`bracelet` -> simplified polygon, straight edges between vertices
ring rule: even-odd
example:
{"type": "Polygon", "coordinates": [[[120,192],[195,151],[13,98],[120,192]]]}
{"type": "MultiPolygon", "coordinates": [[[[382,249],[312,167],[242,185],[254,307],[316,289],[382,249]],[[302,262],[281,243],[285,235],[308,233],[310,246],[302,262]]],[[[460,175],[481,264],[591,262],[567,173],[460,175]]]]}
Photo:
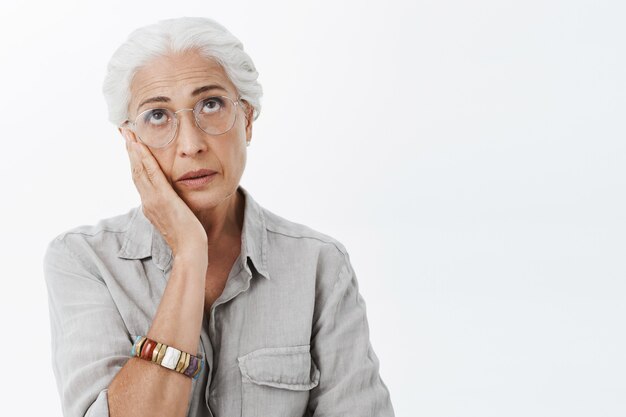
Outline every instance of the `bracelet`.
{"type": "Polygon", "coordinates": [[[201,355],[195,356],[167,345],[155,341],[144,336],[137,336],[131,350],[131,356],[136,357],[153,362],[171,370],[173,370],[196,380],[198,377],[204,365],[204,359],[201,355]]]}

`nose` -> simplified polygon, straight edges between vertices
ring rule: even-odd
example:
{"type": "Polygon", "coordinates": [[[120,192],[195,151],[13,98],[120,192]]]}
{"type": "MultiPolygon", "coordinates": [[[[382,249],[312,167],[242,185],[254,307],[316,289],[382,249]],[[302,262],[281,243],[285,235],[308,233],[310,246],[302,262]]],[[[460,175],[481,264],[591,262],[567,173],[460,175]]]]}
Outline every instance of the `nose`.
{"type": "Polygon", "coordinates": [[[177,112],[178,122],[177,142],[177,147],[178,153],[182,156],[193,156],[202,152],[206,152],[207,148],[206,134],[196,125],[194,114],[192,109],[182,109],[177,112]],[[190,113],[186,115],[182,113],[190,113]]]}

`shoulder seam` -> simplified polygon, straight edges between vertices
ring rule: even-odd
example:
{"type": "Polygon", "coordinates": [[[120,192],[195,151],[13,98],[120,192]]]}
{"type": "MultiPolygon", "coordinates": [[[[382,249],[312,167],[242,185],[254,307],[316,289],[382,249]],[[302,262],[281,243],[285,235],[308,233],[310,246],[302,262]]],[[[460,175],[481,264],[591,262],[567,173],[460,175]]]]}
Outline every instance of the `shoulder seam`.
{"type": "Polygon", "coordinates": [[[131,225],[138,213],[136,212],[130,216],[130,218],[123,226],[124,228],[120,230],[116,229],[110,229],[106,227],[98,227],[98,224],[83,225],[75,227],[60,234],[61,235],[56,236],[62,238],[66,235],[71,234],[79,234],[85,236],[93,237],[103,232],[116,233],[127,233],[131,225]],[[91,233],[86,231],[78,230],[82,228],[92,228],[97,230],[91,233]]]}
{"type": "MultiPolygon", "coordinates": [[[[87,268],[78,260],[79,258],[75,252],[71,249],[64,238],[66,235],[65,233],[54,239],[61,242],[67,254],[69,254],[74,264],[89,272],[88,268],[87,268]]],[[[105,287],[107,287],[106,283],[96,278],[85,277],[85,278],[95,282],[105,287]]]]}
{"type": "MultiPolygon", "coordinates": [[[[77,230],[72,230],[66,231],[60,234],[59,238],[63,239],[66,235],[77,234],[92,237],[97,235],[103,232],[116,233],[124,233],[128,230],[113,230],[104,228],[102,228],[93,233],[77,230]]],[[[90,225],[86,227],[94,227],[96,226],[90,225]]]]}
{"type": "Polygon", "coordinates": [[[324,243],[331,244],[337,248],[339,252],[341,252],[345,257],[346,253],[343,249],[339,247],[335,241],[326,239],[323,239],[319,237],[313,236],[309,236],[297,235],[289,234],[266,228],[267,231],[272,233],[277,234],[288,237],[295,238],[307,238],[317,240],[324,243]]]}

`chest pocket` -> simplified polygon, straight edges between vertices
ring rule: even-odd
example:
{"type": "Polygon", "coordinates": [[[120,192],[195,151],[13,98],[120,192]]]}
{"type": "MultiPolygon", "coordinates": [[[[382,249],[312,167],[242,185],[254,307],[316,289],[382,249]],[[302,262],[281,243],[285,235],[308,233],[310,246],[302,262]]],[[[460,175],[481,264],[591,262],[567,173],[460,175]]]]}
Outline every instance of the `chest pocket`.
{"type": "Polygon", "coordinates": [[[308,402],[310,390],[319,384],[320,372],[317,366],[312,359],[310,352],[310,345],[300,345],[259,349],[237,358],[242,379],[242,417],[297,417],[304,416],[308,402]]]}

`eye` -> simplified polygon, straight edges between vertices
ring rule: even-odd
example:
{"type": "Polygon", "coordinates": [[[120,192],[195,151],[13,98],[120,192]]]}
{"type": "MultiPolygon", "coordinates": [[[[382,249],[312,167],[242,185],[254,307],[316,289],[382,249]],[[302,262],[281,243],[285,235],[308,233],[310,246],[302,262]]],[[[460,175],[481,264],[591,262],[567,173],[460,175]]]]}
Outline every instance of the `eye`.
{"type": "Polygon", "coordinates": [[[224,102],[220,97],[209,97],[209,98],[202,100],[202,107],[201,109],[202,113],[209,114],[214,113],[222,109],[224,102]]]}
{"type": "Polygon", "coordinates": [[[142,119],[143,123],[153,126],[160,126],[165,124],[169,122],[170,117],[168,115],[166,110],[162,109],[153,109],[146,112],[142,119]]]}

